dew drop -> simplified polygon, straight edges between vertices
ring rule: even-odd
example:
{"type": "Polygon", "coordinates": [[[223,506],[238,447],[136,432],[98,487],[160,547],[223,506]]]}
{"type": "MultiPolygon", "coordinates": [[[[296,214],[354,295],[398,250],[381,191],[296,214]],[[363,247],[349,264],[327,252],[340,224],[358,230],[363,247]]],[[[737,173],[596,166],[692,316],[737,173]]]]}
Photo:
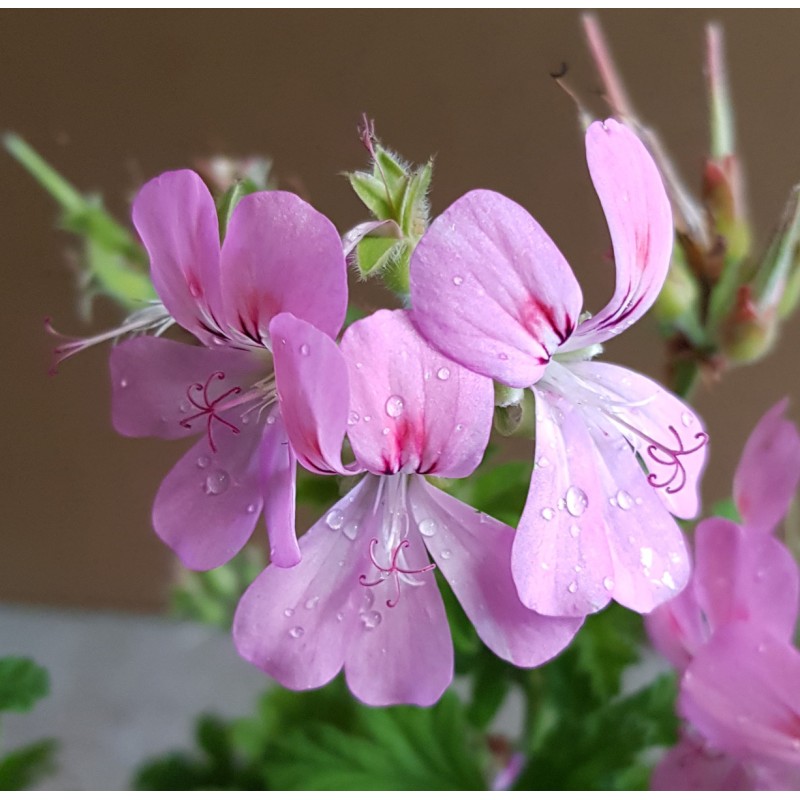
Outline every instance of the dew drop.
{"type": "Polygon", "coordinates": [[[445,560],[449,559],[452,555],[451,551],[446,549],[441,552],[440,557],[445,560]]]}
{"type": "Polygon", "coordinates": [[[578,587],[576,581],[571,581],[567,588],[567,589],[569,593],[573,594],[577,592],[578,587]]]}
{"type": "Polygon", "coordinates": [[[288,618],[294,615],[294,608],[288,607],[284,610],[284,616],[288,618]]]}
{"type": "Polygon", "coordinates": [[[452,280],[454,285],[459,286],[463,284],[463,277],[457,275],[455,276],[454,276],[452,280]]]}
{"type": "Polygon", "coordinates": [[[576,524],[572,524],[569,529],[569,531],[570,535],[574,538],[578,537],[580,533],[580,527],[576,524]]]}
{"type": "Polygon", "coordinates": [[[588,498],[585,492],[577,486],[570,486],[567,491],[566,496],[566,508],[569,514],[574,517],[580,517],[586,510],[588,506],[588,498]]]}
{"type": "Polygon", "coordinates": [[[326,523],[331,530],[339,531],[342,527],[344,522],[344,516],[341,510],[337,509],[332,509],[325,518],[326,523]]]}
{"type": "Polygon", "coordinates": [[[508,358],[508,354],[504,352],[500,352],[499,354],[498,352],[498,359],[502,361],[507,361],[509,357],[508,358]]]}
{"type": "Polygon", "coordinates": [[[348,421],[347,419],[349,425],[354,425],[361,419],[358,413],[354,411],[351,411],[348,416],[348,421]]]}
{"type": "Polygon", "coordinates": [[[546,571],[549,570],[549,564],[546,562],[541,562],[540,565],[541,569],[546,571]]]}
{"type": "Polygon", "coordinates": [[[386,400],[385,409],[387,415],[392,418],[399,418],[403,413],[405,405],[404,400],[400,395],[392,395],[386,400]]]}
{"type": "Polygon", "coordinates": [[[543,456],[538,459],[536,463],[539,468],[546,468],[550,463],[548,459],[544,456],[543,456]]]}
{"type": "Polygon", "coordinates": [[[299,639],[304,635],[305,631],[301,626],[296,626],[290,629],[289,634],[293,639],[299,639]]]}
{"type": "Polygon", "coordinates": [[[308,599],[304,604],[304,608],[307,610],[312,610],[318,605],[320,598],[318,595],[308,599]]]}
{"type": "Polygon", "coordinates": [[[605,577],[603,580],[603,586],[608,592],[612,591],[614,587],[614,580],[610,577],[605,577]]]}
{"type": "Polygon", "coordinates": [[[582,567],[579,565],[575,565],[573,568],[575,573],[580,574],[582,571],[582,567]]]}
{"type": "Polygon", "coordinates": [[[372,418],[371,417],[370,415],[365,415],[364,417],[364,421],[366,422],[370,422],[372,418]]]}
{"type": "Polygon", "coordinates": [[[206,456],[202,456],[198,458],[196,463],[198,468],[204,469],[208,467],[210,463],[210,459],[206,456]]]}
{"type": "Polygon", "coordinates": [[[251,503],[247,505],[246,510],[247,514],[252,514],[256,512],[257,508],[256,504],[251,503]]]}
{"type": "Polygon", "coordinates": [[[631,509],[634,503],[632,496],[627,491],[620,489],[616,495],[616,505],[622,510],[627,510],[631,509]]]}
{"type": "Polygon", "coordinates": [[[340,611],[336,614],[336,618],[339,622],[343,621],[344,617],[344,613],[340,611]]]}
{"type": "Polygon", "coordinates": [[[387,436],[389,435],[390,431],[391,430],[387,427],[386,427],[382,429],[382,435],[387,436]]]}
{"type": "Polygon", "coordinates": [[[346,537],[351,541],[355,540],[358,530],[358,523],[352,521],[345,524],[343,528],[343,532],[346,537]]]}
{"type": "Polygon", "coordinates": [[[310,352],[310,347],[306,344],[302,344],[300,348],[300,353],[305,356],[308,356],[310,352]]]}
{"type": "Polygon", "coordinates": [[[662,576],[662,581],[664,585],[668,588],[672,590],[676,590],[676,585],[671,575],[668,571],[665,571],[662,576]]]}
{"type": "Polygon", "coordinates": [[[120,387],[123,389],[127,388],[129,384],[129,382],[127,378],[122,378],[119,382],[120,387]]]}
{"type": "Polygon", "coordinates": [[[635,500],[635,504],[638,505],[642,505],[643,501],[642,497],[636,497],[635,500]]]}
{"type": "Polygon", "coordinates": [[[693,420],[692,415],[687,412],[683,412],[681,416],[681,420],[684,426],[688,427],[692,424],[693,420]]]}
{"type": "Polygon", "coordinates": [[[464,425],[460,423],[455,426],[455,430],[458,432],[460,432],[464,430],[464,425]]]}
{"type": "Polygon", "coordinates": [[[546,507],[541,510],[541,515],[544,520],[549,521],[553,519],[555,513],[553,509],[549,507],[546,507]]]}
{"type": "Polygon", "coordinates": [[[274,424],[276,420],[275,416],[271,414],[267,416],[266,421],[266,425],[270,425],[274,424]]]}
{"type": "Polygon", "coordinates": [[[192,407],[191,403],[187,400],[183,400],[179,405],[179,409],[181,412],[188,413],[192,407]]]}
{"type": "Polygon", "coordinates": [[[443,381],[447,380],[450,376],[450,370],[446,367],[441,367],[436,374],[438,379],[443,381]]]}
{"type": "Polygon", "coordinates": [[[373,630],[378,627],[382,620],[381,614],[377,611],[368,611],[361,614],[360,618],[364,629],[369,630],[373,630]]]}
{"type": "Polygon", "coordinates": [[[419,529],[420,533],[424,536],[431,537],[436,533],[437,527],[436,522],[432,519],[423,519],[419,524],[419,529]]]}
{"type": "Polygon", "coordinates": [[[642,566],[646,568],[646,569],[651,567],[653,563],[654,553],[652,549],[648,547],[642,547],[640,553],[640,559],[642,566]]]}
{"type": "Polygon", "coordinates": [[[230,487],[230,477],[228,473],[222,470],[217,470],[206,477],[204,484],[204,490],[207,495],[215,496],[223,494],[230,487]]]}
{"type": "Polygon", "coordinates": [[[357,362],[356,364],[356,368],[360,370],[363,366],[363,363],[361,362],[357,362]]]}
{"type": "Polygon", "coordinates": [[[374,593],[370,588],[365,590],[360,610],[363,612],[369,610],[372,606],[374,602],[374,593]]]}

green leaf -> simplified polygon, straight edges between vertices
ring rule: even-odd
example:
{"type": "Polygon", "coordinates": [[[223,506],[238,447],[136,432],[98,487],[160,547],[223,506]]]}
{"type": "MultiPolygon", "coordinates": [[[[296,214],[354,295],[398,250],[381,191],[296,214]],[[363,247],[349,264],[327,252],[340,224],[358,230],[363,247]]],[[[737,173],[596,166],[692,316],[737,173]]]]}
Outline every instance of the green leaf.
{"type": "Polygon", "coordinates": [[[272,756],[268,771],[274,788],[281,790],[338,790],[361,791],[392,790],[480,790],[486,788],[481,769],[460,702],[451,692],[432,708],[398,707],[379,709],[356,706],[355,730],[347,732],[330,723],[314,723],[286,732],[272,756]]]}
{"type": "Polygon", "coordinates": [[[390,206],[386,189],[384,184],[380,177],[364,172],[348,173],[349,181],[357,196],[372,213],[376,219],[383,220],[393,219],[393,212],[390,206]]]}
{"type": "Polygon", "coordinates": [[[711,516],[721,517],[740,524],[742,520],[733,498],[726,498],[716,502],[711,509],[711,516]]]}
{"type": "Polygon", "coordinates": [[[489,725],[496,715],[505,699],[510,688],[512,679],[516,670],[508,663],[498,658],[486,648],[482,649],[472,669],[472,685],[471,700],[467,710],[467,715],[470,722],[478,728],[483,730],[489,725]]]}
{"type": "Polygon", "coordinates": [[[14,791],[28,789],[38,781],[54,771],[57,746],[56,742],[52,740],[44,740],[13,751],[0,759],[0,791],[14,791]]]}
{"type": "Polygon", "coordinates": [[[49,692],[49,679],[47,671],[29,658],[11,656],[0,659],[0,711],[7,711],[24,712],[30,710],[36,702],[45,697],[49,692]]]}
{"type": "Polygon", "coordinates": [[[382,237],[371,237],[367,236],[360,241],[356,249],[356,262],[362,277],[368,277],[375,273],[380,273],[388,267],[404,245],[402,241],[394,238],[382,237]]]}

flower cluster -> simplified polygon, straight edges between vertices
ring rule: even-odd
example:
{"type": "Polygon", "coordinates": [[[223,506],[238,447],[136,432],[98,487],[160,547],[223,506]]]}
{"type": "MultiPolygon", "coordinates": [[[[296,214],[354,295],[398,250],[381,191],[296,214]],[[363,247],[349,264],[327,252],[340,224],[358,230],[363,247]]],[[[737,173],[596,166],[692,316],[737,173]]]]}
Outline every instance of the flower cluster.
{"type": "Polygon", "coordinates": [[[800,579],[796,562],[786,546],[775,537],[775,529],[785,515],[800,478],[800,435],[795,426],[784,418],[786,400],[769,411],[754,430],[746,446],[734,480],[734,499],[742,524],[721,518],[706,519],[696,529],[694,574],[688,587],[680,596],[657,609],[646,620],[652,641],[682,674],[678,712],[687,721],[679,744],[667,754],[652,776],[655,789],[800,789],[800,653],[792,644],[797,623],[800,579]]]}

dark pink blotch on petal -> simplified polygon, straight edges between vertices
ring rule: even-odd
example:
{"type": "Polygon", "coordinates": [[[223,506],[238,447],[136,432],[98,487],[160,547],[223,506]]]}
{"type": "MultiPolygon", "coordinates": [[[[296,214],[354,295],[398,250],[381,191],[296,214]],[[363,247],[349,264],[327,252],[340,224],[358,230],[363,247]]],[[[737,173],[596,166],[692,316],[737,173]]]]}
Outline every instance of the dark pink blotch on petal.
{"type": "Polygon", "coordinates": [[[177,463],[163,481],[158,491],[153,508],[153,525],[160,538],[173,549],[187,568],[197,570],[212,569],[225,563],[242,548],[254,530],[262,508],[262,492],[258,459],[262,425],[252,420],[246,423],[240,418],[237,422],[239,435],[225,429],[215,438],[217,452],[211,450],[207,437],[201,438],[177,463]]]}
{"type": "Polygon", "coordinates": [[[220,285],[220,245],[217,215],[212,196],[200,177],[192,171],[182,170],[163,174],[144,185],[134,200],[132,214],[133,222],[149,255],[152,280],[160,299],[178,323],[207,344],[211,344],[222,324],[220,285]]]}
{"type": "Polygon", "coordinates": [[[292,446],[301,464],[311,471],[322,473],[346,473],[341,461],[341,454],[348,414],[349,388],[346,363],[335,342],[312,325],[285,312],[275,318],[270,327],[273,344],[276,380],[281,412],[292,446]]]}
{"type": "Polygon", "coordinates": [[[520,598],[527,607],[546,615],[581,617],[598,610],[608,604],[614,589],[614,570],[605,529],[605,511],[608,500],[598,480],[598,456],[581,411],[555,392],[536,388],[534,392],[536,397],[536,446],[533,472],[528,496],[512,548],[512,570],[520,598]]]}
{"type": "Polygon", "coordinates": [[[535,667],[554,657],[570,642],[584,621],[579,617],[547,617],[530,610],[521,603],[511,573],[511,551],[514,532],[512,528],[466,505],[432,486],[420,478],[412,477],[409,486],[409,504],[411,512],[411,526],[416,528],[424,538],[426,546],[482,640],[496,655],[520,667],[535,667]]]}
{"type": "Polygon", "coordinates": [[[472,473],[481,461],[490,433],[493,410],[493,388],[491,380],[469,371],[432,349],[410,323],[408,312],[382,310],[350,326],[343,336],[341,348],[347,362],[351,395],[347,432],[359,463],[374,473],[393,473],[399,471],[415,471],[451,477],[464,477],[472,473]]]}
{"type": "Polygon", "coordinates": [[[800,481],[800,435],[795,425],[784,417],[789,401],[785,399],[777,404],[762,417],[748,439],[734,477],[733,488],[734,498],[744,524],[748,529],[769,532],[779,523],[786,513],[800,481]]]}
{"type": "Polygon", "coordinates": [[[519,387],[530,386],[540,378],[553,353],[568,339],[577,324],[582,304],[581,290],[568,264],[551,239],[525,209],[502,195],[484,189],[466,193],[435,219],[415,249],[411,259],[410,278],[413,322],[433,346],[468,368],[506,384],[519,387]]]}
{"type": "Polygon", "coordinates": [[[300,556],[295,525],[296,513],[296,459],[288,439],[288,435],[277,408],[273,407],[266,411],[265,427],[261,446],[260,461],[261,478],[264,500],[264,515],[270,543],[270,558],[272,563],[279,567],[292,567],[299,562],[300,556]]]}
{"type": "Polygon", "coordinates": [[[269,343],[269,326],[273,317],[282,312],[288,312],[312,324],[331,337],[337,334],[344,320],[347,303],[347,276],[345,259],[340,238],[334,226],[327,218],[294,194],[280,191],[254,193],[243,198],[236,207],[229,223],[221,257],[221,281],[226,322],[254,342],[269,343]]]}
{"type": "Polygon", "coordinates": [[[597,314],[581,323],[566,349],[572,350],[608,340],[622,332],[644,315],[656,300],[667,275],[673,243],[673,222],[669,199],[655,162],[642,143],[630,129],[612,119],[591,124],[586,135],[587,160],[593,184],[603,207],[612,241],[616,271],[616,289],[610,302],[597,314]]]}
{"type": "MultiPolygon", "coordinates": [[[[112,392],[112,418],[114,427],[120,434],[133,437],[146,436],[171,439],[200,434],[207,435],[208,416],[201,413],[204,405],[203,390],[207,385],[209,398],[212,402],[226,393],[238,389],[242,393],[267,370],[268,364],[260,354],[241,351],[194,346],[156,337],[144,336],[123,342],[112,349],[110,357],[112,392]]],[[[215,420],[212,424],[212,436],[225,434],[224,425],[215,420]]],[[[222,418],[237,424],[237,414],[233,410],[219,413],[222,418]]]]}

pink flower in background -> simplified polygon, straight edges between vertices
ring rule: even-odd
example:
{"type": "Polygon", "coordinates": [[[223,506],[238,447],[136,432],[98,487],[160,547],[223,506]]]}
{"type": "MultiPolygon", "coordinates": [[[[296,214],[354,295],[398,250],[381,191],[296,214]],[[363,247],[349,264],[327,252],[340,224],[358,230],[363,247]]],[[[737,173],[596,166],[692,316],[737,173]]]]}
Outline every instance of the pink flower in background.
{"type": "Polygon", "coordinates": [[[589,126],[586,138],[588,167],[610,228],[617,273],[617,288],[609,304],[595,316],[581,321],[582,293],[571,269],[548,235],[522,207],[497,193],[480,190],[467,193],[435,220],[415,250],[411,263],[412,321],[433,346],[466,367],[511,387],[531,387],[536,399],[536,452],[530,491],[513,547],[512,562],[514,578],[524,605],[548,615],[581,615],[601,609],[611,599],[643,613],[677,594],[689,578],[689,561],[682,533],[671,515],[693,517],[698,511],[697,485],[705,462],[707,436],[693,410],[653,381],[625,368],[591,361],[601,344],[629,327],[652,306],[667,275],[673,238],[671,208],[655,164],[639,140],[626,127],[610,120],[589,126]],[[643,474],[638,458],[650,472],[643,474]]]}
{"type": "Polygon", "coordinates": [[[772,533],[785,514],[800,479],[800,436],[795,426],[784,418],[786,400],[766,413],[748,440],[734,479],[734,498],[743,524],[716,517],[700,523],[695,536],[695,569],[690,583],[679,597],[655,610],[647,619],[648,632],[656,647],[683,673],[678,710],[689,726],[678,746],[669,752],[653,774],[653,787],[667,789],[800,788],[800,654],[792,644],[797,623],[800,586],[797,564],[789,551],[772,533]]]}
{"type": "Polygon", "coordinates": [[[569,643],[583,619],[544,617],[524,607],[517,596],[509,565],[514,530],[433,487],[423,476],[466,477],[481,461],[492,425],[492,381],[467,370],[430,348],[411,326],[406,311],[380,311],[346,329],[340,351],[329,337],[288,314],[276,318],[272,325],[276,369],[289,438],[300,462],[313,471],[331,473],[367,472],[366,476],[299,540],[302,561],[290,570],[269,566],[242,597],[233,627],[239,653],[290,689],[311,689],[330,681],[343,667],[350,690],[362,701],[376,706],[402,702],[430,706],[453,680],[453,648],[444,606],[436,581],[434,566],[448,583],[488,648],[518,666],[533,667],[551,658],[569,643]],[[355,465],[344,467],[340,457],[345,431],[355,456],[355,465]]]}
{"type": "Polygon", "coordinates": [[[202,180],[193,171],[168,172],[145,185],[135,200],[132,217],[150,257],[153,282],[163,304],[175,320],[205,346],[195,346],[153,337],[134,338],[112,349],[113,425],[121,434],[169,439],[201,434],[199,439],[165,478],[156,497],[153,513],[154,529],[190,569],[209,569],[225,563],[247,542],[263,509],[270,538],[273,562],[288,567],[300,558],[295,535],[295,457],[288,444],[271,358],[270,322],[278,313],[290,311],[334,337],[344,321],[347,300],[346,267],[340,239],[331,222],[295,195],[284,192],[259,192],[242,198],[232,214],[222,247],[214,201],[202,180]]]}

